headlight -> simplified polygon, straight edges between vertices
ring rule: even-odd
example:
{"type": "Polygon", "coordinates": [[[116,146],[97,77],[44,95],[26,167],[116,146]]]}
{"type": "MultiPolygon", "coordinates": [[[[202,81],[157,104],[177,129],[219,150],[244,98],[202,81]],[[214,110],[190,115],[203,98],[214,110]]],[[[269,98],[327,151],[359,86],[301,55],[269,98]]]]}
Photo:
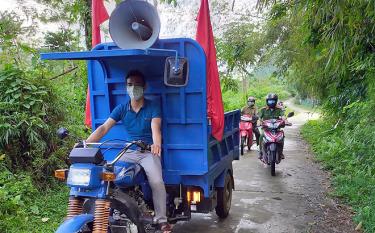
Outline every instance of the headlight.
{"type": "Polygon", "coordinates": [[[68,175],[68,177],[67,184],[70,185],[85,186],[89,186],[90,182],[91,173],[91,169],[75,168],[70,168],[68,175]]]}

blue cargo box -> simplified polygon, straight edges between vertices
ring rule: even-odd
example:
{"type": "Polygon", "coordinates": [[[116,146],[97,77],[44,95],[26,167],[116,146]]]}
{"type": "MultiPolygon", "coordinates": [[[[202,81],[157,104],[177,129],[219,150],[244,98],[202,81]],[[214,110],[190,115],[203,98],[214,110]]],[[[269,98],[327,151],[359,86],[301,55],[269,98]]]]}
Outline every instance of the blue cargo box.
{"type": "MultiPolygon", "coordinates": [[[[195,40],[183,38],[184,39],[167,39],[159,40],[152,48],[145,50],[122,50],[112,43],[106,43],[96,46],[92,51],[82,52],[46,53],[41,55],[42,59],[59,60],[88,60],[88,78],[90,90],[92,123],[93,130],[103,124],[115,107],[119,104],[130,100],[126,92],[125,77],[128,71],[132,69],[138,69],[145,74],[147,86],[145,96],[161,105],[162,111],[162,118],[163,154],[162,159],[164,180],[167,185],[181,184],[185,185],[200,186],[204,191],[204,196],[209,197],[215,187],[223,187],[224,176],[228,171],[233,175],[232,166],[233,159],[239,159],[239,128],[240,114],[239,110],[225,113],[225,129],[223,141],[219,142],[209,135],[211,130],[207,116],[206,85],[206,60],[204,52],[200,45],[195,40]],[[178,56],[188,58],[189,76],[188,84],[184,87],[172,87],[164,85],[164,70],[166,58],[175,56],[178,51],[178,56]]],[[[115,139],[125,139],[126,135],[122,124],[118,123],[102,140],[115,139]]],[[[104,153],[107,160],[112,160],[119,150],[109,150],[104,153]]]]}

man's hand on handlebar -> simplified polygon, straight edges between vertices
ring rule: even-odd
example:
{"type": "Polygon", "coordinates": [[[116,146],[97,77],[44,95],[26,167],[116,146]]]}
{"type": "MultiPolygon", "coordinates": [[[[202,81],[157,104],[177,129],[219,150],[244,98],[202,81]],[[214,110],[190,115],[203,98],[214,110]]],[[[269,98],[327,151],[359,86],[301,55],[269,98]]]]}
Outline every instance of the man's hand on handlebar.
{"type": "Polygon", "coordinates": [[[151,153],[156,156],[161,156],[161,145],[160,145],[155,144],[151,145],[151,153]]]}

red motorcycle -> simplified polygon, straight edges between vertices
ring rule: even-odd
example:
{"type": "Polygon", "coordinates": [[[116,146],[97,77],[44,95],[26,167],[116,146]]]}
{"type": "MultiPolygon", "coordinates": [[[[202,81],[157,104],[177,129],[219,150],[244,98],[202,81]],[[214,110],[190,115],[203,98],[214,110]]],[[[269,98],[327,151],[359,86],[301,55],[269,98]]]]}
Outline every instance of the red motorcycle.
{"type": "Polygon", "coordinates": [[[241,141],[240,139],[241,145],[241,155],[245,154],[244,153],[244,149],[245,145],[249,148],[247,149],[250,150],[252,146],[254,141],[253,138],[253,124],[256,124],[256,122],[258,118],[257,116],[252,117],[249,115],[243,115],[241,116],[240,127],[240,133],[241,141]]]}
{"type": "MultiPolygon", "coordinates": [[[[284,131],[282,130],[286,125],[290,126],[292,124],[283,119],[271,119],[269,120],[264,120],[261,125],[264,131],[264,135],[262,145],[263,162],[271,166],[271,175],[274,176],[276,175],[275,170],[275,165],[281,163],[281,156],[283,151],[284,137],[284,131]]],[[[287,117],[292,117],[294,114],[294,112],[290,112],[287,117]]]]}

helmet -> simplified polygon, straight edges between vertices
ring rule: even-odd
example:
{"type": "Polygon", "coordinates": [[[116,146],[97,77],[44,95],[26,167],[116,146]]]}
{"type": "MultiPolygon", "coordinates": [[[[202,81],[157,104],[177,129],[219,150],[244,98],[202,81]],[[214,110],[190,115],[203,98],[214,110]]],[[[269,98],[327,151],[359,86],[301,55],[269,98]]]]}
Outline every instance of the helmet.
{"type": "Polygon", "coordinates": [[[255,99],[256,101],[255,97],[251,96],[247,99],[247,103],[249,107],[251,107],[255,105],[255,99]]]}
{"type": "Polygon", "coordinates": [[[271,93],[267,95],[266,99],[266,103],[269,108],[275,108],[278,101],[278,97],[277,94],[271,93]]]}

